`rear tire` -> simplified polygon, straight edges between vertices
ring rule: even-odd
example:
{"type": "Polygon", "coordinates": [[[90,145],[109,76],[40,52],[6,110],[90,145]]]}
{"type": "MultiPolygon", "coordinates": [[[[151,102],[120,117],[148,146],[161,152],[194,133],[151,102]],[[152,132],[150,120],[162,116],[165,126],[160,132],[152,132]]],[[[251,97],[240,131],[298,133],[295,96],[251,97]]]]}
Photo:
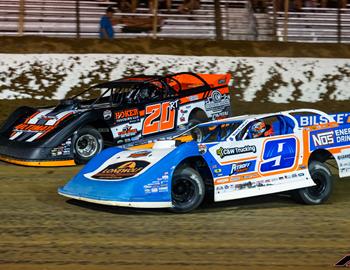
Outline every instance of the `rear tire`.
{"type": "Polygon", "coordinates": [[[172,180],[172,189],[171,191],[173,208],[172,206],[171,211],[178,213],[186,213],[191,211],[197,208],[202,202],[205,196],[205,186],[202,178],[198,172],[190,167],[186,166],[178,169],[175,173],[172,180]]]}
{"type": "Polygon", "coordinates": [[[102,151],[103,147],[103,139],[100,133],[94,128],[90,126],[86,126],[80,129],[79,129],[76,136],[73,145],[74,157],[76,164],[85,164],[101,151],[102,151]]]}
{"type": "Polygon", "coordinates": [[[201,123],[209,121],[208,120],[208,118],[205,112],[201,110],[197,110],[199,111],[192,112],[189,117],[188,125],[188,129],[189,128],[193,127],[201,123]]]}
{"type": "Polygon", "coordinates": [[[325,164],[318,161],[312,161],[309,165],[309,171],[311,176],[313,180],[316,184],[315,186],[299,189],[294,192],[293,197],[298,201],[305,204],[312,205],[322,204],[328,200],[332,192],[333,188],[333,182],[332,175],[329,169],[325,164]]]}

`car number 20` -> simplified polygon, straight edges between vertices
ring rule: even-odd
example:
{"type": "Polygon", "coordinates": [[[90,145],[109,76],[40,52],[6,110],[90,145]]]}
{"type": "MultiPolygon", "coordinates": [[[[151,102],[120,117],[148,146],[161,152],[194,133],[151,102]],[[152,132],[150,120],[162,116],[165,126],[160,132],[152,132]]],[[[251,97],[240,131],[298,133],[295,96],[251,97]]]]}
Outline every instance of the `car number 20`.
{"type": "Polygon", "coordinates": [[[176,112],[177,102],[173,102],[167,101],[169,102],[160,103],[156,104],[148,105],[145,110],[145,118],[142,129],[142,134],[147,135],[170,130],[174,129],[175,127],[176,112]]]}

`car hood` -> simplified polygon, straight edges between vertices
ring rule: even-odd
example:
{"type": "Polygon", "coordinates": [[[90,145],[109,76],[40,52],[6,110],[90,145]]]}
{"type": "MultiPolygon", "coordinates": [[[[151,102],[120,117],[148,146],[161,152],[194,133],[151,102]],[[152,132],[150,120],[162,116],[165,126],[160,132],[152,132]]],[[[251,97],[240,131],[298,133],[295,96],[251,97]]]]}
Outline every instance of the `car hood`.
{"type": "Polygon", "coordinates": [[[176,147],[171,147],[160,149],[134,150],[127,150],[116,147],[109,148],[103,151],[92,159],[77,175],[64,186],[59,189],[59,194],[69,197],[75,197],[88,199],[109,201],[158,202],[167,202],[171,201],[171,182],[172,176],[177,166],[187,157],[199,155],[197,142],[189,142],[176,147]]]}
{"type": "Polygon", "coordinates": [[[120,181],[139,176],[142,173],[144,173],[164,157],[174,150],[173,148],[164,149],[132,150],[122,151],[114,155],[108,159],[98,167],[91,171],[84,174],[84,177],[91,180],[112,181],[120,181]]]}
{"type": "Polygon", "coordinates": [[[48,108],[46,109],[40,109],[25,119],[21,123],[17,124],[13,127],[11,132],[9,136],[9,140],[15,141],[32,142],[37,140],[41,138],[53,130],[61,123],[76,112],[75,110],[56,111],[55,108],[48,108]]]}

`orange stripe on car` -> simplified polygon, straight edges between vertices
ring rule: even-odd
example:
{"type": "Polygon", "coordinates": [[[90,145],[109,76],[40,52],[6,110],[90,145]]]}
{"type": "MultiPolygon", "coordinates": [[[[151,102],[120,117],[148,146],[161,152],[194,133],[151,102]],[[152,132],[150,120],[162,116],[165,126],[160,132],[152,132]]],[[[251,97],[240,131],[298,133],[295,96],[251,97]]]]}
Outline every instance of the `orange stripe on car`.
{"type": "Polygon", "coordinates": [[[76,164],[74,160],[69,160],[49,161],[28,161],[15,159],[2,156],[0,156],[0,160],[6,162],[18,165],[26,166],[43,167],[47,167],[66,166],[75,166],[76,164]]]}
{"type": "Polygon", "coordinates": [[[27,118],[26,119],[24,122],[26,124],[27,123],[32,119],[38,114],[41,112],[38,111],[36,112],[27,118]]]}
{"type": "Polygon", "coordinates": [[[257,159],[257,156],[254,156],[250,157],[244,158],[233,160],[222,162],[219,163],[221,164],[227,164],[240,162],[250,160],[257,159]]]}

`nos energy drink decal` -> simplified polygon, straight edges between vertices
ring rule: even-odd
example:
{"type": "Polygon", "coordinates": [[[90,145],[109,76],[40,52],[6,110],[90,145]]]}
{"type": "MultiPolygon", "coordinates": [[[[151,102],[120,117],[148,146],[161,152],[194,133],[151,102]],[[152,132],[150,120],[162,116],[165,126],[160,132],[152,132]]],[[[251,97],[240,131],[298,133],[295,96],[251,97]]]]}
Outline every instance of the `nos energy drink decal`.
{"type": "MultiPolygon", "coordinates": [[[[295,117],[297,120],[300,126],[311,126],[313,125],[327,123],[328,121],[323,116],[317,115],[295,115],[295,117]]],[[[350,120],[350,112],[342,112],[344,113],[328,114],[334,118],[334,120],[340,124],[344,124],[349,122],[350,120]]]]}
{"type": "Polygon", "coordinates": [[[310,150],[314,150],[320,148],[326,148],[335,147],[348,146],[350,142],[350,125],[348,124],[346,125],[342,125],[335,129],[329,129],[312,131],[310,134],[310,150]]]}

